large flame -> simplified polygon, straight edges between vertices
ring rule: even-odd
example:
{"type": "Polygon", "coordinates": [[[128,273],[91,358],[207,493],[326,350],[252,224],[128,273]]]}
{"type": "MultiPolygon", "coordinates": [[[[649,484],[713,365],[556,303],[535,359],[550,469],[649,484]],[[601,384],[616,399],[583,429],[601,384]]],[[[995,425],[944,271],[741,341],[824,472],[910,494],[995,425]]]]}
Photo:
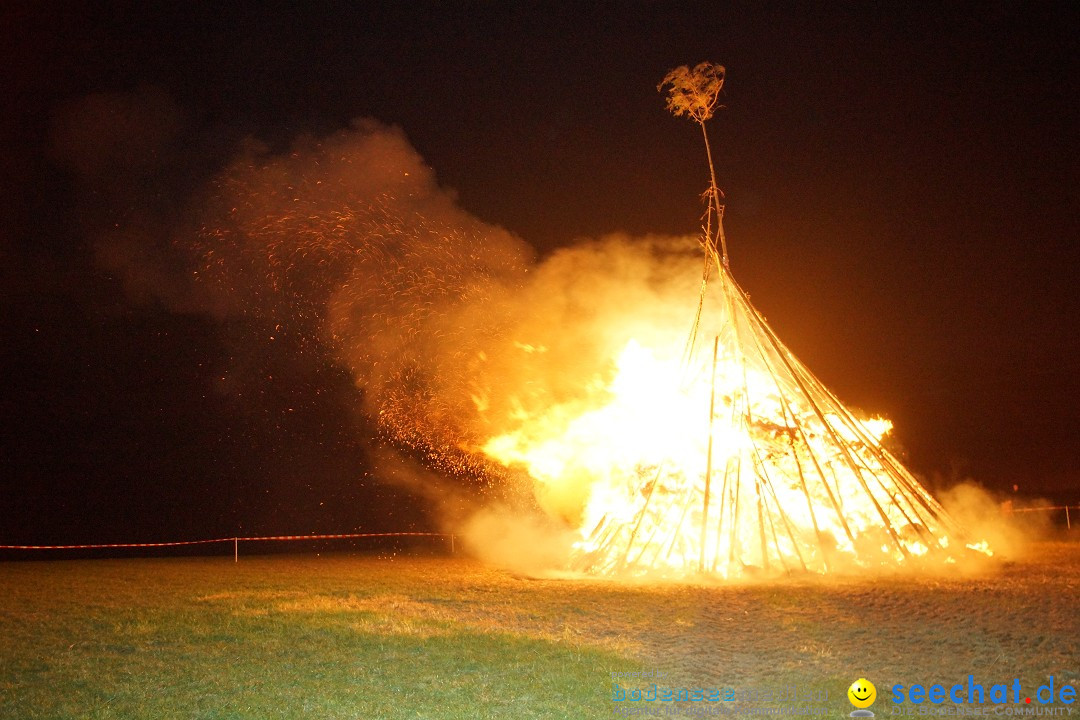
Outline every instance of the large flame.
{"type": "MultiPolygon", "coordinates": [[[[960,532],[941,507],[879,442],[892,426],[882,418],[856,419],[778,340],[725,268],[718,268],[720,293],[705,294],[688,343],[684,331],[650,332],[651,345],[631,338],[611,360],[609,374],[583,380],[590,403],[553,404],[534,413],[520,412],[514,430],[489,439],[483,451],[504,465],[524,467],[537,484],[538,495],[579,496],[582,509],[570,519],[580,535],[570,564],[582,572],[681,575],[703,572],[727,578],[760,571],[818,571],[906,563],[925,556],[953,562],[960,532]]],[[[522,341],[520,349],[537,350],[522,341]]]]}

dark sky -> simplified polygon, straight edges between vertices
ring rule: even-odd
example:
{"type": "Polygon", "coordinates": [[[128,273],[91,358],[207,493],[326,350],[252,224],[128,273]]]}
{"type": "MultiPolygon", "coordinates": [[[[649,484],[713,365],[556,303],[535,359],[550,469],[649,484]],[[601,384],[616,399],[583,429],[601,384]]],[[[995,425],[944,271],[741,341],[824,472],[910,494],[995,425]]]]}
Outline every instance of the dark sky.
{"type": "Polygon", "coordinates": [[[710,60],[726,64],[725,106],[712,123],[720,181],[728,196],[727,227],[734,273],[788,345],[847,403],[891,417],[913,471],[973,477],[989,486],[1077,501],[1080,484],[1078,293],[1078,6],[1072,2],[876,3],[606,3],[584,10],[575,3],[356,3],[283,11],[241,3],[5,3],[3,13],[3,149],[0,222],[0,541],[111,540],[233,533],[427,529],[423,502],[380,482],[371,444],[377,433],[358,410],[357,392],[344,369],[304,358],[295,345],[266,343],[257,321],[226,321],[134,292],[101,261],[94,233],[129,222],[149,205],[163,232],[249,137],[283,150],[298,136],[332,134],[362,116],[398,126],[468,212],[520,235],[543,254],[585,235],[695,232],[707,175],[695,127],[666,113],[655,84],[674,65],[710,60]],[[72,168],[96,151],[93,130],[63,134],[70,107],[96,95],[128,93],[160,103],[175,142],[150,174],[123,164],[98,168],[89,180],[72,168]]]}

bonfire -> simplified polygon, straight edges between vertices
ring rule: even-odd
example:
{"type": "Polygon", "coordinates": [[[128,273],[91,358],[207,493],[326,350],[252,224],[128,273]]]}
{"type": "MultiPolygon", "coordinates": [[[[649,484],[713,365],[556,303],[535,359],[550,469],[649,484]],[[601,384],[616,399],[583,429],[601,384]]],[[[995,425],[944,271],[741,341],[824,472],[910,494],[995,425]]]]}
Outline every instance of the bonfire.
{"type": "Polygon", "coordinates": [[[682,347],[651,347],[631,339],[617,358],[602,403],[571,418],[533,418],[514,432],[491,439],[486,452],[507,465],[523,465],[539,483],[559,484],[569,476],[588,479],[589,489],[570,563],[573,570],[596,575],[649,574],[683,577],[705,574],[725,578],[780,572],[825,572],[926,562],[951,563],[970,550],[990,553],[985,543],[971,543],[941,505],[881,442],[892,426],[885,419],[857,417],[783,344],[732,275],[724,229],[724,196],[717,183],[706,124],[716,111],[726,72],[722,66],[706,63],[670,71],[658,89],[667,91],[667,108],[700,124],[710,171],[701,239],[704,258],[697,312],[688,312],[690,330],[682,347]]]}

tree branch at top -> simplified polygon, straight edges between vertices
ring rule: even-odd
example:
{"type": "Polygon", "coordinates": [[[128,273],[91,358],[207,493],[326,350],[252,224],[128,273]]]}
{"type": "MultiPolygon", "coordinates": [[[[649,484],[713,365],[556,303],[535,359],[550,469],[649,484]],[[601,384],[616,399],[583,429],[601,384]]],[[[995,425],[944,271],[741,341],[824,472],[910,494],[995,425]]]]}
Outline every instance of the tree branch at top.
{"type": "Polygon", "coordinates": [[[720,258],[724,266],[728,267],[728,256],[723,226],[724,206],[720,201],[724,196],[717,183],[710,145],[705,123],[719,106],[719,95],[723,87],[726,72],[724,66],[704,61],[691,69],[687,66],[681,66],[670,71],[656,88],[662,93],[666,87],[668,95],[666,103],[667,109],[677,117],[685,115],[697,122],[701,128],[706,149],[710,175],[710,186],[706,194],[709,199],[707,215],[706,248],[715,253],[719,246],[720,258]],[[716,234],[714,239],[711,228],[712,212],[717,214],[716,234]]]}

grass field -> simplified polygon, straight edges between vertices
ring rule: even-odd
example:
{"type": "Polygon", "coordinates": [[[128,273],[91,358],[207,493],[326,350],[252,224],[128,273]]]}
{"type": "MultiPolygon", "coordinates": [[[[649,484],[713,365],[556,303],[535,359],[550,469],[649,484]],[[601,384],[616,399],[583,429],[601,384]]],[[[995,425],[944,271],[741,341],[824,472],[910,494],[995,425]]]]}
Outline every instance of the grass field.
{"type": "MultiPolygon", "coordinates": [[[[871,678],[879,688],[878,717],[893,683],[958,683],[970,674],[987,684],[1019,678],[1031,691],[1053,674],[1057,683],[1080,684],[1080,544],[1044,543],[1025,561],[1002,564],[980,576],[967,578],[794,580],[737,586],[652,586],[523,578],[460,558],[312,556],[197,558],[0,563],[0,718],[606,718],[623,705],[611,702],[611,672],[662,671],[668,686],[727,686],[739,691],[795,686],[828,692],[834,717],[847,716],[846,687],[859,676],[871,678]]],[[[730,717],[749,713],[747,704],[725,704],[730,717]]]]}

